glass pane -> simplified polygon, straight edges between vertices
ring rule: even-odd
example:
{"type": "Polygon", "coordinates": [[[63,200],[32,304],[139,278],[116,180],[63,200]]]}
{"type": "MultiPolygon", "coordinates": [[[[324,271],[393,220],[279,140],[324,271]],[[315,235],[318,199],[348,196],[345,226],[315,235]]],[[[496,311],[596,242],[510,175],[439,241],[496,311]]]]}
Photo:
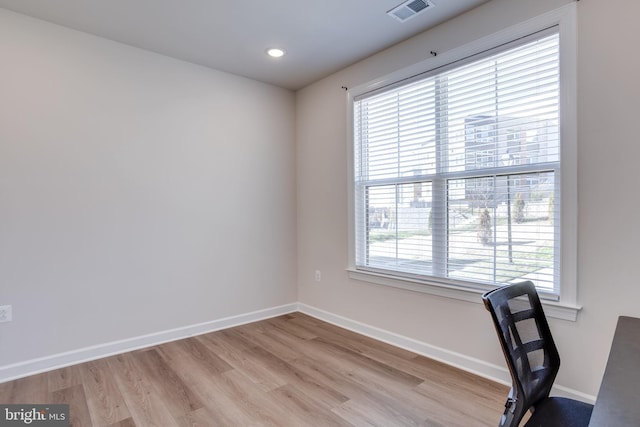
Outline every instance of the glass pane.
{"type": "Polygon", "coordinates": [[[357,110],[359,127],[357,132],[363,143],[359,154],[366,165],[360,172],[368,180],[395,178],[435,173],[435,124],[434,81],[428,79],[407,86],[397,91],[382,94],[359,102],[357,110]]]}
{"type": "Polygon", "coordinates": [[[491,283],[511,283],[523,280],[532,280],[538,287],[553,290],[554,276],[555,235],[554,212],[554,172],[537,173],[452,180],[448,182],[449,189],[448,208],[449,225],[448,248],[448,276],[457,279],[491,283]]]}
{"type": "Polygon", "coordinates": [[[452,172],[474,169],[503,167],[518,164],[530,164],[559,161],[559,67],[558,34],[462,67],[445,74],[438,79],[447,95],[439,100],[437,117],[444,123],[440,151],[444,170],[452,172]]]}
{"type": "Polygon", "coordinates": [[[398,270],[410,273],[423,274],[431,274],[431,256],[432,250],[430,225],[430,219],[432,190],[430,182],[417,182],[405,184],[368,187],[368,222],[369,226],[367,232],[368,266],[377,268],[398,270]]]}

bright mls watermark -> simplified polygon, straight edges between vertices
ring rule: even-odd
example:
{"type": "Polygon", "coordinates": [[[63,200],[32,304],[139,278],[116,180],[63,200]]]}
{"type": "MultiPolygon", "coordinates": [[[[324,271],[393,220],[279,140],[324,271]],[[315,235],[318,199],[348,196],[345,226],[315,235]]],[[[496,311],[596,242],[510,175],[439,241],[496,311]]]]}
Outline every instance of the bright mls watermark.
{"type": "Polygon", "coordinates": [[[69,427],[69,404],[53,404],[49,405],[37,404],[20,404],[4,405],[0,404],[0,427],[27,426],[52,427],[69,427]]]}

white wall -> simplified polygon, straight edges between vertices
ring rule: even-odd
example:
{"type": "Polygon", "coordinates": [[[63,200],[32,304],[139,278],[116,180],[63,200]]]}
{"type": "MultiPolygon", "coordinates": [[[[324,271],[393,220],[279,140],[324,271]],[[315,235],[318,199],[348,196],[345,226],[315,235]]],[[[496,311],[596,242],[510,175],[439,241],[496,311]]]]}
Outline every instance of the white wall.
{"type": "Polygon", "coordinates": [[[12,304],[14,321],[0,325],[0,372],[2,367],[89,347],[296,303],[295,172],[295,97],[292,92],[179,61],[0,10],[0,305],[12,304]]]}
{"type": "MultiPolygon", "coordinates": [[[[369,58],[297,92],[298,274],[300,302],[332,314],[422,342],[468,361],[467,368],[478,365],[470,362],[505,367],[489,315],[481,305],[350,280],[345,270],[348,261],[347,166],[347,130],[346,95],[341,86],[354,87],[426,59],[430,51],[443,52],[567,4],[571,0],[492,0],[477,9],[369,58]],[[314,281],[314,270],[322,270],[322,282],[314,281]]],[[[585,0],[578,3],[579,52],[578,75],[579,153],[578,300],[583,307],[576,322],[553,319],[549,320],[563,361],[557,384],[574,395],[589,399],[596,395],[604,368],[617,317],[622,314],[640,316],[640,282],[635,267],[640,239],[638,217],[640,202],[637,193],[636,159],[640,158],[637,116],[640,99],[640,61],[635,53],[638,38],[636,19],[640,12],[640,3],[621,0],[600,2],[585,0]]]]}

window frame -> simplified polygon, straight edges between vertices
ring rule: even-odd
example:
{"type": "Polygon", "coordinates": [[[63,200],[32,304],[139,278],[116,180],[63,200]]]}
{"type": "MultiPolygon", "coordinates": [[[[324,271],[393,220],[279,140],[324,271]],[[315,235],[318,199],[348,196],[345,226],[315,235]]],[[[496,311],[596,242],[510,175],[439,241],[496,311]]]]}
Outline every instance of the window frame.
{"type": "Polygon", "coordinates": [[[573,321],[577,320],[577,314],[581,308],[577,303],[577,83],[577,39],[576,7],[573,2],[562,7],[454,49],[437,55],[368,83],[347,90],[348,158],[349,172],[348,195],[349,233],[348,273],[352,279],[481,304],[482,286],[469,287],[467,282],[458,284],[450,280],[444,283],[428,278],[415,278],[365,270],[356,269],[355,237],[357,227],[355,221],[354,150],[354,101],[359,95],[393,85],[434,69],[446,67],[464,59],[515,41],[557,25],[560,41],[560,105],[561,171],[558,177],[561,188],[561,232],[559,256],[561,284],[557,301],[542,299],[547,316],[573,321]]]}

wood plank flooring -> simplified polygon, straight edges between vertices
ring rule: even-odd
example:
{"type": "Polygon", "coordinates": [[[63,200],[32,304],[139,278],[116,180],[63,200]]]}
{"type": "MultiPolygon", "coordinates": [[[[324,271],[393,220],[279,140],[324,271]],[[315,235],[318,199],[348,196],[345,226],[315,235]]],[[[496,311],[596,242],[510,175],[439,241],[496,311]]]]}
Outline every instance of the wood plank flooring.
{"type": "Polygon", "coordinates": [[[497,426],[508,391],[506,387],[418,355],[351,332],[300,313],[294,313],[271,319],[127,353],[0,384],[0,403],[69,403],[72,426],[158,426],[162,427],[217,426],[404,426],[465,427],[497,426]]]}

